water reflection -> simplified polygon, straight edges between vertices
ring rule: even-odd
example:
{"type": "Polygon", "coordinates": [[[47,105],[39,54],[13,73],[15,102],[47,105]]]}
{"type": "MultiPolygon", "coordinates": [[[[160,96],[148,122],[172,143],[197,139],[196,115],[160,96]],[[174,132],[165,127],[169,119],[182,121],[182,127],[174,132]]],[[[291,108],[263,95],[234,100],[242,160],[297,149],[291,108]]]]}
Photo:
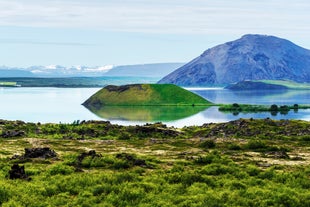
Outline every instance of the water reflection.
{"type": "Polygon", "coordinates": [[[88,107],[88,109],[99,117],[109,120],[116,120],[137,121],[147,122],[162,121],[172,121],[182,119],[191,116],[207,109],[209,107],[203,106],[105,106],[100,108],[92,107],[88,107]]]}
{"type": "MultiPolygon", "coordinates": [[[[115,124],[128,125],[143,124],[146,122],[153,122],[160,121],[170,126],[180,127],[194,125],[200,125],[211,122],[216,123],[221,122],[225,122],[242,118],[248,118],[263,119],[267,118],[278,119],[291,119],[310,120],[310,110],[303,110],[299,109],[298,111],[291,110],[286,113],[272,113],[268,112],[250,113],[246,113],[242,112],[238,113],[230,113],[220,112],[217,107],[134,107],[113,107],[109,106],[98,109],[94,108],[88,109],[102,119],[108,120],[115,124]]],[[[235,91],[220,89],[216,89],[198,90],[192,89],[190,90],[215,103],[232,103],[255,104],[259,104],[270,105],[274,104],[281,105],[306,104],[310,104],[310,90],[274,90],[268,91],[264,90],[252,91],[235,91]]]]}

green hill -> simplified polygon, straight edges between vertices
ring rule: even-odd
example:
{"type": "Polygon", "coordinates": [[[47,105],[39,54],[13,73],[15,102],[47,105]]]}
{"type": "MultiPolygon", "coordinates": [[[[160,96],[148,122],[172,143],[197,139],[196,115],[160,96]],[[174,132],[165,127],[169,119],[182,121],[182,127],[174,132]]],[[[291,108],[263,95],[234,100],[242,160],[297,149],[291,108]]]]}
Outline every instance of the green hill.
{"type": "Polygon", "coordinates": [[[135,84],[131,85],[116,86],[110,85],[105,87],[93,95],[87,100],[83,104],[84,106],[89,107],[114,106],[136,106],[173,105],[208,105],[212,103],[203,98],[193,93],[175,85],[171,84],[135,84]]]}

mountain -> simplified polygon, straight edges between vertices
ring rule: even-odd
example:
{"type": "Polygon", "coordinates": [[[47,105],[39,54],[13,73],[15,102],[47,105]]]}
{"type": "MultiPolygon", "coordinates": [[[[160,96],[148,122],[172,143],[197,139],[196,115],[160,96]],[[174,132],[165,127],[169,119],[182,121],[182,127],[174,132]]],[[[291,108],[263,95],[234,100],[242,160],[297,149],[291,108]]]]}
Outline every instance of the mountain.
{"type": "Polygon", "coordinates": [[[158,83],[171,83],[183,86],[201,86],[223,84],[229,84],[246,80],[260,80],[264,79],[269,80],[291,80],[297,82],[310,82],[310,50],[305,49],[287,40],[273,36],[261,35],[243,35],[240,39],[216,46],[207,50],[198,57],[161,79],[158,83]]]}
{"type": "Polygon", "coordinates": [[[89,108],[93,107],[98,108],[105,106],[156,106],[160,105],[164,106],[171,105],[206,105],[211,103],[203,98],[193,93],[175,85],[171,84],[132,84],[130,85],[125,85],[119,86],[109,85],[100,90],[84,102],[83,105],[89,108]]]}
{"type": "Polygon", "coordinates": [[[106,76],[131,76],[150,77],[157,77],[161,78],[172,72],[176,69],[185,64],[183,63],[158,63],[156,64],[151,64],[131,65],[117,66],[108,71],[103,75],[106,76]]]}
{"type": "Polygon", "coordinates": [[[0,78],[4,78],[5,76],[5,78],[16,77],[32,77],[34,76],[31,72],[23,70],[14,69],[0,68],[0,78]]]}

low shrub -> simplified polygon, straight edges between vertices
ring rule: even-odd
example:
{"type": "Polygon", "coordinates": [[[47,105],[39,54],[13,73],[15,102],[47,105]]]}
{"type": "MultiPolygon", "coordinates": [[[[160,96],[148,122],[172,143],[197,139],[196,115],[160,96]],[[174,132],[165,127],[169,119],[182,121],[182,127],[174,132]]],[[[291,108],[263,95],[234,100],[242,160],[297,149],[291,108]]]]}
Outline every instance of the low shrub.
{"type": "Polygon", "coordinates": [[[209,139],[207,140],[206,140],[200,143],[199,146],[199,147],[207,149],[214,148],[216,147],[216,144],[214,140],[209,139]]]}
{"type": "Polygon", "coordinates": [[[74,168],[70,166],[62,164],[62,163],[58,164],[55,164],[51,166],[48,170],[48,173],[51,175],[58,175],[56,174],[68,175],[74,172],[74,168]]]}
{"type": "Polygon", "coordinates": [[[257,150],[266,149],[267,147],[266,143],[262,141],[258,140],[251,140],[246,144],[246,148],[252,150],[257,150]]]}
{"type": "Polygon", "coordinates": [[[1,205],[5,202],[9,200],[10,196],[9,192],[4,186],[0,186],[0,205],[1,205]]]}
{"type": "Polygon", "coordinates": [[[228,149],[231,150],[241,150],[242,149],[241,146],[235,143],[232,143],[228,145],[228,149]]]}

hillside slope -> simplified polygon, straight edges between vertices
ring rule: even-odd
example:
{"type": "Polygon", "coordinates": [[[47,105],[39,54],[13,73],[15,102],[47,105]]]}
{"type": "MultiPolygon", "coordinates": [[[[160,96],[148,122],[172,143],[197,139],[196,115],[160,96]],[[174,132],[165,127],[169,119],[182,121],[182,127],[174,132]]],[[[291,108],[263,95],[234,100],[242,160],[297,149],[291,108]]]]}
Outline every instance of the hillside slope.
{"type": "Polygon", "coordinates": [[[96,93],[83,103],[84,106],[98,106],[96,107],[119,105],[119,106],[150,105],[204,105],[211,104],[207,100],[191,92],[172,84],[133,84],[131,85],[115,86],[111,85],[107,86],[96,93]]]}
{"type": "Polygon", "coordinates": [[[272,36],[262,35],[245,35],[237,40],[223,44],[217,46],[207,50],[201,55],[185,65],[163,78],[157,83],[170,83],[183,86],[203,86],[213,84],[229,84],[246,80],[291,80],[297,82],[310,82],[310,50],[302,48],[287,40],[272,36]]]}

